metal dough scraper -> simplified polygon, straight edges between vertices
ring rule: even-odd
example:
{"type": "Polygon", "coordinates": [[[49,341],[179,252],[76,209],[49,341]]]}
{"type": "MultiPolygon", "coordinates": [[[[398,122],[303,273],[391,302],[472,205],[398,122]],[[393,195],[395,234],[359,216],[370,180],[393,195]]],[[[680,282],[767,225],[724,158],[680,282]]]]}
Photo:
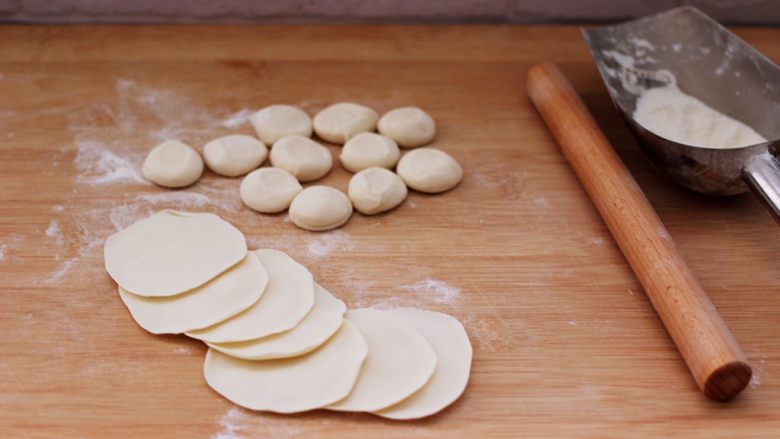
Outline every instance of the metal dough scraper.
{"type": "Polygon", "coordinates": [[[583,32],[611,97],[654,166],[677,182],[695,191],[716,195],[734,195],[753,190],[773,214],[776,220],[780,221],[780,98],[780,68],[768,58],[699,10],[692,7],[681,7],[657,15],[613,26],[583,32]],[[675,84],[684,92],[696,98],[718,111],[744,123],[771,141],[737,148],[719,149],[686,145],[663,138],[644,128],[632,118],[637,101],[644,89],[675,84]]]}

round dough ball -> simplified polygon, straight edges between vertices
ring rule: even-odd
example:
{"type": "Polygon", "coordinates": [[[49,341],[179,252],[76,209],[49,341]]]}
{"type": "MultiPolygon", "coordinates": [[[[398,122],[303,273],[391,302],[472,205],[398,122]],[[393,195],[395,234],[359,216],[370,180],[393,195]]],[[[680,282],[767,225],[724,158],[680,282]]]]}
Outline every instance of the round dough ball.
{"type": "Polygon", "coordinates": [[[357,172],[370,167],[378,167],[392,169],[398,161],[400,156],[400,150],[395,142],[388,137],[374,133],[365,132],[356,135],[345,143],[340,156],[341,163],[348,171],[357,172]]]}
{"type": "Polygon", "coordinates": [[[430,380],[419,390],[399,403],[376,412],[380,416],[393,419],[417,419],[437,413],[455,401],[465,390],[470,375],[472,356],[472,347],[467,334],[461,323],[451,316],[441,313],[411,308],[399,308],[388,311],[393,315],[400,318],[410,325],[430,343],[434,350],[438,360],[436,369],[430,380]]]}
{"type": "Polygon", "coordinates": [[[206,144],[203,151],[204,160],[209,169],[220,175],[231,177],[243,175],[258,167],[267,157],[268,151],[265,145],[260,141],[250,136],[244,135],[229,135],[212,140],[206,144]]]}
{"type": "Polygon", "coordinates": [[[426,147],[407,152],[400,160],[397,167],[397,173],[410,188],[423,192],[432,193],[444,192],[454,187],[461,181],[463,174],[462,169],[455,159],[445,152],[434,148],[426,147]]]}
{"type": "Polygon", "coordinates": [[[354,103],[338,103],[325,108],[316,115],[313,122],[314,130],[319,137],[329,142],[339,144],[343,144],[357,134],[363,132],[370,132],[375,130],[377,122],[378,116],[376,112],[370,108],[354,103]]]}
{"type": "Polygon", "coordinates": [[[262,295],[268,282],[267,272],[257,257],[250,252],[243,260],[212,280],[201,286],[181,294],[168,297],[146,297],[134,295],[119,287],[120,297],[139,326],[154,334],[177,334],[210,326],[230,318],[248,308],[258,301],[262,295]]]}
{"type": "Polygon", "coordinates": [[[263,249],[252,251],[267,271],[269,279],[268,284],[260,300],[243,312],[229,319],[204,329],[187,332],[186,335],[210,343],[230,343],[256,339],[291,330],[299,324],[314,306],[315,297],[313,276],[307,269],[284,253],[276,250],[263,249]]]}
{"type": "Polygon", "coordinates": [[[380,133],[393,139],[400,146],[409,148],[421,146],[430,143],[434,138],[436,134],[436,128],[434,120],[426,112],[419,108],[415,107],[405,107],[392,110],[382,116],[378,123],[378,129],[380,133]]]}
{"type": "Polygon", "coordinates": [[[267,145],[271,145],[278,140],[283,137],[291,135],[299,135],[307,137],[311,137],[312,133],[312,123],[311,119],[306,112],[296,107],[288,105],[272,105],[262,109],[251,116],[250,120],[256,131],[258,138],[267,145]]]}
{"type": "Polygon", "coordinates": [[[251,360],[264,360],[293,357],[305,354],[315,349],[324,343],[341,327],[346,306],[343,302],[315,282],[315,305],[302,321],[294,328],[285,332],[257,339],[241,342],[217,344],[213,343],[208,343],[210,347],[235,358],[251,360]]]}
{"type": "Polygon", "coordinates": [[[347,396],[354,386],[368,351],[367,345],[360,332],[355,326],[345,321],[337,333],[319,348],[309,354],[292,358],[263,361],[253,361],[237,359],[221,353],[211,348],[207,353],[204,366],[204,376],[208,385],[217,392],[236,404],[252,410],[261,410],[282,413],[292,413],[316,409],[340,400],[347,396]]]}
{"type": "Polygon", "coordinates": [[[290,205],[293,199],[303,188],[295,177],[284,169],[272,167],[264,167],[251,172],[243,180],[240,187],[240,196],[245,205],[256,211],[266,213],[277,213],[286,210],[290,205]]]}
{"type": "Polygon", "coordinates": [[[145,178],[153,183],[163,187],[178,188],[189,186],[198,180],[202,174],[204,167],[204,163],[197,151],[190,146],[177,140],[170,140],[160,144],[151,150],[143,164],[142,173],[145,178]]]}
{"type": "Polygon", "coordinates": [[[107,238],[104,249],[105,270],[123,289],[140,296],[173,296],[203,285],[243,259],[247,253],[246,241],[242,233],[229,223],[215,215],[206,213],[189,213],[166,210],[141,220],[107,238]]]}
{"type": "Polygon", "coordinates": [[[345,398],[327,407],[328,409],[342,411],[377,411],[395,404],[407,398],[427,383],[434,373],[437,363],[437,358],[435,352],[428,341],[408,324],[388,312],[374,309],[349,310],[345,315],[345,320],[355,324],[368,344],[368,355],[352,392],[345,398]]]}
{"type": "Polygon", "coordinates": [[[297,226],[310,231],[323,231],[336,228],[347,222],[353,211],[352,203],[344,193],[332,187],[326,186],[312,186],[301,191],[294,199],[289,210],[290,219],[297,226]]]}
{"type": "Polygon", "coordinates": [[[348,194],[355,208],[363,214],[372,215],[387,211],[399,205],[407,197],[407,188],[403,180],[395,173],[384,168],[374,167],[359,172],[353,176],[349,183],[348,194]]]}
{"type": "Polygon", "coordinates": [[[309,138],[297,135],[280,138],[273,146],[270,155],[271,164],[276,167],[284,169],[294,175],[299,181],[304,182],[316,180],[326,175],[332,168],[332,157],[328,149],[309,138]]]}

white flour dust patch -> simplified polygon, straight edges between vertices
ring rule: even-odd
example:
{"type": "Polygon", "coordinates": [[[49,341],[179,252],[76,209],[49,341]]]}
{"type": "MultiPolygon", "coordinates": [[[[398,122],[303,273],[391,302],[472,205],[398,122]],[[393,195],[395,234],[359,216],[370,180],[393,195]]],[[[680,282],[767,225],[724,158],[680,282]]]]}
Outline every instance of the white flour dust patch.
{"type": "Polygon", "coordinates": [[[121,157],[107,148],[104,144],[94,141],[77,140],[76,144],[78,149],[74,163],[78,172],[77,182],[92,185],[98,185],[120,183],[138,183],[147,185],[151,184],[144,179],[139,171],[140,167],[140,158],[135,165],[132,160],[128,158],[121,157]]]}
{"type": "Polygon", "coordinates": [[[212,436],[212,439],[237,439],[244,436],[239,433],[246,429],[246,423],[247,417],[241,409],[237,407],[232,407],[229,411],[225,413],[219,421],[219,431],[212,436]]]}
{"type": "Polygon", "coordinates": [[[157,122],[147,124],[156,128],[149,129],[146,133],[149,138],[158,142],[175,139],[185,136],[208,134],[220,122],[206,107],[199,105],[190,98],[171,89],[160,89],[138,83],[131,80],[121,79],[116,82],[116,93],[118,97],[117,111],[118,115],[117,119],[122,126],[122,131],[138,130],[138,114],[147,116],[145,120],[153,119],[157,122]]]}
{"type": "Polygon", "coordinates": [[[243,203],[240,198],[240,181],[235,179],[228,179],[222,178],[211,180],[204,180],[198,183],[192,190],[207,196],[211,205],[224,210],[235,211],[242,209],[243,203]]]}
{"type": "Polygon", "coordinates": [[[55,220],[52,220],[49,225],[45,233],[47,237],[52,237],[59,236],[60,234],[59,221],[55,220]]]}
{"type": "Polygon", "coordinates": [[[150,193],[138,195],[135,199],[137,202],[144,203],[154,206],[167,205],[166,207],[181,209],[184,208],[201,208],[213,204],[210,198],[203,194],[191,192],[167,192],[163,193],[150,193]]]}
{"type": "Polygon", "coordinates": [[[113,225],[115,231],[119,231],[124,229],[131,225],[142,218],[148,216],[152,212],[148,211],[142,212],[140,205],[120,205],[111,209],[109,216],[111,224],[113,225]]]}
{"type": "MultiPolygon", "coordinates": [[[[758,366],[754,368],[754,371],[750,383],[751,388],[755,388],[759,387],[762,383],[762,376],[764,371],[765,359],[762,358],[758,363],[758,366]]],[[[754,361],[754,367],[756,364],[754,361]]]]}
{"type": "Polygon", "coordinates": [[[443,281],[427,278],[427,279],[413,284],[400,287],[404,290],[413,292],[422,297],[428,298],[438,303],[452,303],[457,299],[461,291],[459,288],[450,285],[443,281]]]}
{"type": "Polygon", "coordinates": [[[77,261],[77,258],[69,258],[63,262],[55,272],[47,279],[48,283],[53,283],[59,281],[65,277],[73,268],[77,261]]]}
{"type": "Polygon", "coordinates": [[[311,256],[315,258],[323,258],[328,256],[335,251],[341,253],[347,252],[354,248],[354,243],[347,233],[340,231],[336,231],[328,233],[310,242],[308,246],[308,251],[311,256]]]}
{"type": "Polygon", "coordinates": [[[247,123],[250,119],[254,111],[250,109],[243,109],[239,111],[234,113],[221,121],[220,126],[228,128],[236,128],[241,126],[247,123]]]}
{"type": "Polygon", "coordinates": [[[193,347],[188,345],[189,346],[185,346],[177,347],[174,351],[175,353],[179,355],[188,355],[194,352],[194,351],[193,347]]]}
{"type": "Polygon", "coordinates": [[[60,227],[60,222],[57,220],[51,220],[45,232],[46,236],[53,239],[58,246],[62,246],[64,239],[60,227]]]}
{"type": "Polygon", "coordinates": [[[6,250],[7,246],[5,244],[1,244],[3,245],[0,245],[0,261],[4,261],[6,256],[6,250]]]}

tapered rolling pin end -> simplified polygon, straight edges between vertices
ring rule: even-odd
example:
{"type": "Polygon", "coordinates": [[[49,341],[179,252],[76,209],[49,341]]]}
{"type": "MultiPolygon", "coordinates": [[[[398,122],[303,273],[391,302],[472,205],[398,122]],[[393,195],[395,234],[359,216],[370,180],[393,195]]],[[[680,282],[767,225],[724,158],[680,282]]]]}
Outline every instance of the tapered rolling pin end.
{"type": "Polygon", "coordinates": [[[705,395],[709,398],[716,401],[728,401],[740,393],[750,382],[752,375],[751,367],[747,363],[740,361],[735,361],[724,365],[718,368],[709,375],[703,384],[702,389],[705,395]]]}

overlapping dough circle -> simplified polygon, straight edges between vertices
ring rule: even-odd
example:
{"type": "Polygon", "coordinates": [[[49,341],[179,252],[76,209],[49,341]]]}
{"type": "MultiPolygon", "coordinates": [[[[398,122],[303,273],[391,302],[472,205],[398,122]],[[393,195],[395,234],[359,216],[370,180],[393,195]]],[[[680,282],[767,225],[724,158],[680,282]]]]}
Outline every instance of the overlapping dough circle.
{"type": "Polygon", "coordinates": [[[253,340],[231,343],[208,343],[210,347],[233,357],[250,360],[265,360],[291,357],[304,354],[318,347],[330,338],[339,328],[343,321],[343,315],[346,310],[346,305],[320,285],[315,283],[315,305],[302,321],[294,328],[288,331],[253,340]]]}
{"type": "Polygon", "coordinates": [[[267,272],[256,256],[250,252],[243,260],[220,275],[203,285],[194,289],[178,295],[162,297],[145,297],[130,293],[119,287],[120,296],[135,320],[143,329],[155,334],[174,334],[207,327],[230,318],[256,303],[263,293],[268,282],[267,272]]]}
{"type": "Polygon", "coordinates": [[[409,396],[422,387],[433,375],[437,362],[437,357],[430,344],[410,326],[398,318],[385,311],[373,309],[349,310],[345,315],[345,320],[355,324],[367,342],[369,352],[358,380],[349,396],[325,408],[341,411],[377,411],[397,403],[409,396]]]}
{"type": "Polygon", "coordinates": [[[393,315],[403,320],[426,338],[435,351],[438,361],[434,374],[425,386],[399,403],[374,413],[383,417],[400,420],[407,419],[417,419],[437,413],[455,401],[465,390],[469,378],[473,351],[467,334],[461,323],[453,317],[446,314],[413,308],[399,308],[388,311],[393,315]]]}
{"type": "Polygon", "coordinates": [[[277,250],[265,249],[253,251],[269,274],[269,282],[263,295],[258,302],[246,310],[232,318],[202,330],[187,332],[188,336],[212,343],[224,343],[251,340],[290,330],[297,326],[304,318],[314,305],[315,298],[313,277],[307,269],[284,253],[277,250]]]}
{"type": "Polygon", "coordinates": [[[263,361],[252,361],[237,359],[209,348],[204,365],[204,376],[209,386],[234,403],[250,409],[286,413],[293,413],[320,408],[344,398],[352,390],[367,353],[366,343],[358,329],[348,321],[344,321],[338,332],[322,346],[307,355],[286,359],[263,361]]]}
{"type": "Polygon", "coordinates": [[[138,295],[151,297],[176,295],[201,286],[243,259],[247,253],[246,241],[242,233],[229,223],[215,215],[207,213],[189,213],[165,210],[137,222],[127,228],[108,237],[104,249],[105,268],[111,277],[125,290],[138,295]]]}

